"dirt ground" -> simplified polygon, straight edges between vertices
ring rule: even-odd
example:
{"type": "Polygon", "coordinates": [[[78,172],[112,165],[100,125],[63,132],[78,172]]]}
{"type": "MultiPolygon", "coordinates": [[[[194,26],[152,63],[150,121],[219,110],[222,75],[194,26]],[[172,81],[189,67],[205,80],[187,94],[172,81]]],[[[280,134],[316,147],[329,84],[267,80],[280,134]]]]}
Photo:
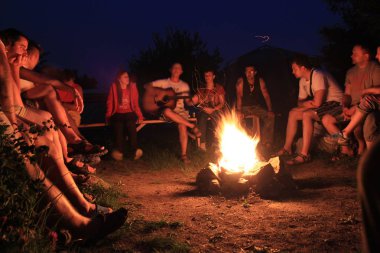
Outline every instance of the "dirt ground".
{"type": "Polygon", "coordinates": [[[356,173],[357,161],[340,161],[332,164],[327,158],[319,157],[312,162],[290,169],[298,188],[295,194],[284,199],[276,200],[265,200],[253,193],[244,196],[228,198],[221,196],[202,196],[196,190],[195,179],[198,169],[171,168],[155,171],[149,168],[147,161],[129,162],[102,161],[98,166],[99,176],[112,184],[120,186],[120,190],[127,195],[125,200],[130,211],[128,221],[130,227],[132,223],[143,220],[157,222],[163,221],[182,225],[174,229],[164,228],[131,236],[121,237],[112,243],[113,250],[119,252],[139,251],[132,244],[137,241],[160,236],[172,238],[189,246],[191,252],[360,252],[360,231],[361,219],[356,187],[356,173]]]}

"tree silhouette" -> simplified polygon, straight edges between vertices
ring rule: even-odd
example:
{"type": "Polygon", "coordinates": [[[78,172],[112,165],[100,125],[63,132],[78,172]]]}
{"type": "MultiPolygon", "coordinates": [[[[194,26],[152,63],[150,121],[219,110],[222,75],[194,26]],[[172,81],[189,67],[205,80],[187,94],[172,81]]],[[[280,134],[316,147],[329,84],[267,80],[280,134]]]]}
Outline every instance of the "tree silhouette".
{"type": "Polygon", "coordinates": [[[212,69],[217,70],[222,61],[222,57],[217,49],[210,53],[205,42],[203,42],[199,34],[200,33],[189,33],[189,32],[171,28],[167,30],[165,35],[163,36],[157,33],[153,33],[153,46],[147,49],[141,50],[138,56],[134,56],[129,62],[129,65],[132,75],[136,76],[139,84],[144,84],[154,80],[164,78],[168,76],[170,66],[175,62],[179,62],[183,65],[184,73],[181,78],[194,86],[199,77],[201,72],[206,69],[212,69]]]}
{"type": "Polygon", "coordinates": [[[373,48],[380,43],[380,0],[324,0],[329,5],[331,10],[341,16],[345,24],[344,26],[324,27],[321,31],[322,35],[326,38],[327,43],[322,50],[328,68],[342,84],[343,83],[346,71],[351,65],[350,57],[352,48],[355,43],[363,43],[373,48]]]}

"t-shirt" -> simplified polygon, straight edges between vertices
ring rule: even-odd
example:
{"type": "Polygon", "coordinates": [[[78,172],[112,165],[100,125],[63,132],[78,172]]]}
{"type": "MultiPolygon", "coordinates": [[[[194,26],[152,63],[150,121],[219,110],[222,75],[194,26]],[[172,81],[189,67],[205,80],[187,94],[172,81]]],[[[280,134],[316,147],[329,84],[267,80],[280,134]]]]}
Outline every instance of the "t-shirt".
{"type": "MultiPolygon", "coordinates": [[[[56,90],[59,96],[60,101],[64,103],[73,103],[75,99],[75,98],[72,92],[65,91],[65,90],[58,89],[56,90]]],[[[70,86],[79,91],[80,90],[79,85],[74,83],[75,84],[71,85],[70,86]]]]}
{"type": "Polygon", "coordinates": [[[361,94],[362,90],[376,86],[380,86],[380,65],[374,62],[370,62],[366,67],[361,69],[357,66],[353,67],[347,71],[345,85],[350,86],[351,90],[352,105],[358,104],[360,102],[361,94]]]}
{"type": "Polygon", "coordinates": [[[118,109],[117,107],[116,113],[125,113],[132,112],[131,105],[131,100],[130,93],[129,89],[125,88],[123,88],[121,89],[122,97],[121,102],[122,103],[118,104],[118,109]]]}
{"type": "Polygon", "coordinates": [[[310,90],[310,80],[308,81],[304,78],[300,78],[299,83],[299,99],[302,100],[312,96],[319,90],[327,90],[326,102],[333,101],[342,102],[343,93],[334,78],[328,73],[318,69],[314,69],[312,76],[312,83],[311,87],[312,93],[310,90]]]}
{"type": "MultiPolygon", "coordinates": [[[[158,80],[152,82],[153,87],[164,88],[162,89],[172,88],[178,96],[188,96],[190,91],[189,86],[185,81],[180,80],[177,82],[172,81],[169,77],[168,79],[164,79],[158,80]]],[[[176,103],[176,107],[173,111],[185,111],[185,108],[184,99],[178,99],[176,103]]]]}

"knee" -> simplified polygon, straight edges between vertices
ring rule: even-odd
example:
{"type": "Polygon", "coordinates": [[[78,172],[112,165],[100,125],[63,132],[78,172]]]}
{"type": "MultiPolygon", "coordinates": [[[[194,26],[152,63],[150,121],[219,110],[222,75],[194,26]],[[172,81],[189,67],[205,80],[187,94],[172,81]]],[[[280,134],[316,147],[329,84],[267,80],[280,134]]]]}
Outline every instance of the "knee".
{"type": "Polygon", "coordinates": [[[364,139],[369,142],[372,142],[378,137],[379,133],[379,127],[378,129],[379,122],[378,115],[374,113],[370,113],[366,118],[363,125],[363,129],[364,139]]]}
{"type": "Polygon", "coordinates": [[[55,90],[52,86],[48,85],[50,86],[46,86],[45,90],[46,98],[51,99],[57,99],[57,95],[55,90]]]}
{"type": "Polygon", "coordinates": [[[334,124],[335,120],[336,119],[332,116],[328,114],[326,115],[324,115],[321,120],[323,125],[325,126],[328,125],[334,124]]]}

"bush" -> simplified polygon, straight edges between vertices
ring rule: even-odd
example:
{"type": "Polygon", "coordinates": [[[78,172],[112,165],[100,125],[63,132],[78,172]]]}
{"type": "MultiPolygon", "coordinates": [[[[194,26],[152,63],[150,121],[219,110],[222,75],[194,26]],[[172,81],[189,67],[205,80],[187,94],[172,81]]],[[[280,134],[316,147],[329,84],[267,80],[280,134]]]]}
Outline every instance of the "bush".
{"type": "Polygon", "coordinates": [[[7,126],[0,124],[0,236],[0,245],[1,251],[10,252],[18,252],[22,251],[31,252],[45,252],[52,251],[54,238],[54,232],[49,232],[46,228],[45,224],[46,220],[46,210],[40,210],[45,208],[37,208],[41,199],[42,187],[41,182],[32,181],[25,169],[24,159],[30,159],[31,162],[36,162],[35,154],[41,151],[32,145],[28,145],[23,138],[16,139],[14,135],[10,135],[5,133],[7,126]]]}

